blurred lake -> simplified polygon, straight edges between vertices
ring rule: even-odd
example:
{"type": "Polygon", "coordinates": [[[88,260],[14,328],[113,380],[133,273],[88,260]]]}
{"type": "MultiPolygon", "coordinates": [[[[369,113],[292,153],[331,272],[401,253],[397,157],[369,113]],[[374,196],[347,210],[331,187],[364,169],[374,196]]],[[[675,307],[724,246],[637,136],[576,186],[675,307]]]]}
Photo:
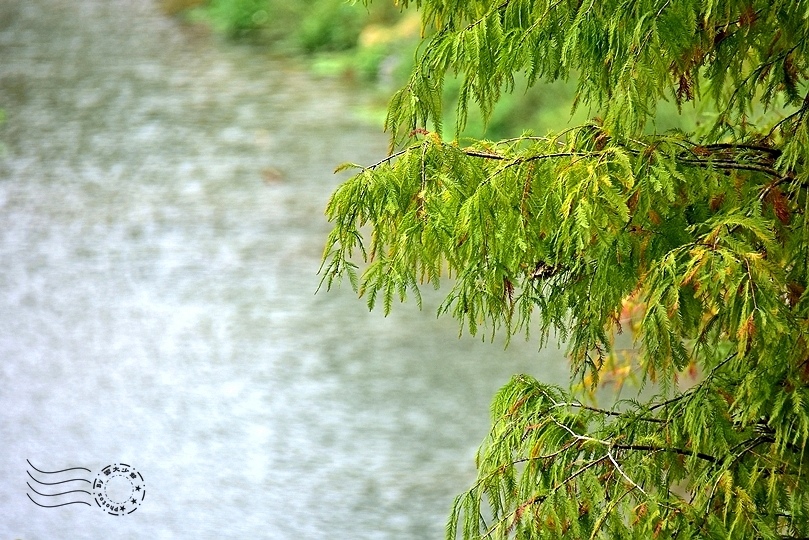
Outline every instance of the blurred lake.
{"type": "Polygon", "coordinates": [[[434,316],[438,296],[428,295],[423,313],[411,303],[395,307],[392,317],[368,311],[349,289],[315,294],[321,253],[329,227],[322,214],[328,196],[342,178],[330,173],[341,161],[374,162],[386,154],[387,137],[354,114],[370,97],[349,82],[314,78],[297,65],[242,46],[231,45],[160,14],[155,2],[124,0],[4,0],[0,5],[0,105],[7,117],[0,129],[0,468],[0,539],[153,538],[394,539],[441,538],[453,496],[472,485],[475,449],[487,432],[489,399],[513,373],[532,372],[548,382],[567,383],[567,365],[558,351],[537,353],[535,344],[517,340],[509,350],[471,338],[457,339],[457,322],[434,316]],[[30,501],[26,460],[46,471],[83,466],[94,472],[111,463],[130,463],[143,474],[148,495],[137,512],[117,518],[83,503],[43,509],[30,501]]]}

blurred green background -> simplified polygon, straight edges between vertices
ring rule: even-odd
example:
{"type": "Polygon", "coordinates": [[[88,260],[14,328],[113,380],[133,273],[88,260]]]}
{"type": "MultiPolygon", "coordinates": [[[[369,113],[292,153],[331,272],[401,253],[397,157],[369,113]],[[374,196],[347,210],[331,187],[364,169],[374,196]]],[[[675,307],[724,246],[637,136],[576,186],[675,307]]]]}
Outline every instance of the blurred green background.
{"type": "MultiPolygon", "coordinates": [[[[284,56],[296,56],[304,60],[316,75],[346,78],[376,90],[377,98],[374,106],[363,112],[369,121],[381,125],[385,117],[388,100],[393,92],[405,84],[413,67],[422,29],[419,14],[414,8],[403,10],[392,0],[376,0],[368,6],[353,0],[159,0],[164,12],[188,23],[209,28],[223,37],[284,56]]],[[[530,88],[518,74],[514,92],[502,96],[488,122],[484,122],[476,107],[470,107],[467,125],[461,137],[495,140],[518,136],[528,132],[542,136],[549,131],[558,132],[596,116],[598,112],[584,107],[572,111],[576,87],[576,76],[551,84],[539,83],[530,88]]],[[[697,130],[706,119],[706,112],[700,110],[696,100],[679,111],[672,101],[659,104],[655,122],[648,130],[659,132],[674,128],[689,131],[697,130]]],[[[455,122],[454,104],[461,82],[449,76],[445,83],[445,138],[453,138],[455,122]]]]}
{"type": "MultiPolygon", "coordinates": [[[[204,25],[228,39],[284,55],[299,56],[317,75],[351,79],[357,83],[375,88],[378,96],[375,106],[364,112],[370,121],[381,124],[384,118],[388,99],[393,91],[404,84],[413,66],[416,50],[421,37],[420,17],[415,9],[403,11],[391,1],[375,1],[369,6],[341,0],[161,0],[163,11],[190,24],[204,25]]],[[[462,136],[496,140],[517,135],[527,130],[542,134],[550,129],[558,131],[573,123],[586,119],[588,111],[577,111],[575,117],[570,114],[575,81],[538,85],[530,89],[518,83],[514,94],[504,95],[489,121],[485,124],[476,108],[470,107],[468,124],[462,136]]],[[[452,104],[457,94],[460,82],[449,78],[446,85],[446,104],[452,104]]],[[[445,136],[451,138],[455,119],[453,106],[446,106],[445,136]]]]}

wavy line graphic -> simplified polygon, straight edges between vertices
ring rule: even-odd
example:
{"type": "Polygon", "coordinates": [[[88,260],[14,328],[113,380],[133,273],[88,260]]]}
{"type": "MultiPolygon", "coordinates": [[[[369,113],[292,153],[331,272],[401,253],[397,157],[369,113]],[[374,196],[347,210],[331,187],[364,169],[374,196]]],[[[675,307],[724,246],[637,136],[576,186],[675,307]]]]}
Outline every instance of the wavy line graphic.
{"type": "Polygon", "coordinates": [[[35,489],[28,483],[27,482],[28,487],[37,494],[43,496],[51,497],[55,496],[64,495],[69,493],[73,493],[80,492],[85,493],[89,495],[92,494],[88,491],[82,490],[73,490],[59,493],[51,494],[47,494],[41,493],[39,492],[35,489]]]}
{"type": "MultiPolygon", "coordinates": [[[[71,489],[67,486],[61,485],[79,482],[84,482],[92,485],[91,481],[85,478],[71,478],[63,480],[57,480],[60,474],[69,473],[72,471],[83,471],[92,472],[88,469],[83,467],[76,467],[53,471],[48,471],[38,468],[31,463],[30,460],[26,460],[29,466],[44,478],[41,480],[33,476],[29,470],[25,470],[31,480],[40,485],[47,487],[41,492],[36,489],[28,482],[26,483],[31,492],[40,497],[45,497],[50,498],[54,497],[69,496],[64,502],[57,502],[57,500],[51,500],[45,499],[40,502],[29,493],[25,493],[31,501],[38,506],[45,508],[53,508],[65,506],[73,504],[83,504],[88,506],[92,506],[88,501],[81,500],[85,495],[92,496],[91,492],[81,489],[71,489]],[[57,504],[44,504],[44,502],[52,502],[57,504]],[[47,492],[58,489],[62,491],[54,492],[47,492]],[[57,489],[50,486],[62,486],[57,489]],[[52,478],[46,478],[46,476],[52,476],[52,478]],[[46,479],[55,481],[44,481],[46,479]]],[[[76,476],[84,476],[80,474],[76,476]]]]}
{"type": "Polygon", "coordinates": [[[59,482],[52,482],[54,483],[44,482],[40,481],[33,477],[29,471],[26,471],[30,478],[36,482],[40,484],[47,485],[55,485],[72,482],[81,481],[91,484],[92,482],[88,480],[80,478],[61,481],[59,482]]]}
{"type": "Polygon", "coordinates": [[[71,501],[66,503],[54,505],[45,505],[41,504],[36,501],[27,493],[28,498],[38,506],[45,508],[53,508],[70,505],[71,504],[84,504],[88,506],[92,506],[91,504],[83,501],[71,501]]]}
{"type": "Polygon", "coordinates": [[[27,463],[36,471],[44,474],[55,474],[72,470],[84,470],[91,473],[91,470],[83,467],[77,467],[65,469],[57,471],[43,471],[35,467],[30,461],[31,460],[26,459],[27,463]]]}

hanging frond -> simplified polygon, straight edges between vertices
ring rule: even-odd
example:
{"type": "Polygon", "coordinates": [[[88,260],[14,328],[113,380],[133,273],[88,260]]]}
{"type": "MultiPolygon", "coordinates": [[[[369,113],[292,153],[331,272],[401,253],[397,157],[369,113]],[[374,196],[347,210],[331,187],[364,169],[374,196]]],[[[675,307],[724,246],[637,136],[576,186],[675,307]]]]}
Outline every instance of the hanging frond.
{"type": "Polygon", "coordinates": [[[574,372],[592,386],[613,362],[613,337],[628,299],[641,307],[636,328],[638,351],[632,363],[642,381],[653,381],[659,395],[644,402],[628,401],[603,410],[580,403],[564,391],[518,375],[496,395],[492,410],[492,430],[478,454],[478,482],[454,501],[447,538],[809,538],[809,485],[803,459],[809,432],[809,172],[809,6],[796,0],[605,0],[416,0],[427,36],[407,85],[393,96],[386,124],[397,150],[374,166],[362,167],[332,195],[325,213],[334,225],[323,256],[323,283],[330,287],[345,276],[373,308],[381,299],[384,312],[425,285],[449,287],[439,312],[452,314],[470,334],[538,334],[543,344],[552,334],[566,341],[574,372]],[[561,79],[577,79],[576,104],[599,114],[592,122],[545,137],[525,135],[501,141],[449,142],[442,132],[443,84],[446,77],[459,77],[456,135],[463,129],[471,105],[489,117],[504,91],[514,91],[517,74],[530,85],[561,79]],[[681,107],[692,100],[714,113],[712,122],[695,133],[654,131],[658,104],[666,99],[681,107]],[[683,389],[677,382],[685,371],[702,374],[691,388],[683,389]]]}

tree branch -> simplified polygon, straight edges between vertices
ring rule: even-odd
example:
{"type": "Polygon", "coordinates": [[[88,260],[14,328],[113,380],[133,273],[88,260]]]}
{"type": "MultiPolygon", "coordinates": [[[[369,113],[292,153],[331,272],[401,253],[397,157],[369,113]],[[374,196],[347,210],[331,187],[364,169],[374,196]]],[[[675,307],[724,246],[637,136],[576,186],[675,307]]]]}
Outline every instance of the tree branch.
{"type": "Polygon", "coordinates": [[[717,463],[721,460],[713,456],[700,452],[689,451],[684,449],[668,447],[660,447],[649,445],[617,444],[613,444],[612,447],[621,450],[631,450],[657,452],[669,452],[688,457],[691,456],[713,463],[717,463]]]}

